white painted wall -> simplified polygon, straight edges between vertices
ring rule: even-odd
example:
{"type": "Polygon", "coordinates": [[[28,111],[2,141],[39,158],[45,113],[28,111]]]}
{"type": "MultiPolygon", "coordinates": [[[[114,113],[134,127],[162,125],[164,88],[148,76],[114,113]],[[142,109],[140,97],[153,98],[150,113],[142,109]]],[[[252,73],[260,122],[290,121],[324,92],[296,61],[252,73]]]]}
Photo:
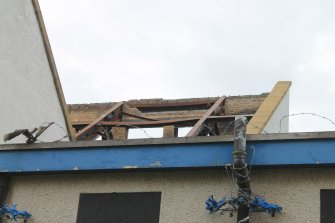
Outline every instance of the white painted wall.
{"type": "Polygon", "coordinates": [[[289,130],[289,117],[282,119],[284,116],[289,114],[289,91],[287,91],[287,92],[280,103],[275,111],[266,125],[264,129],[267,133],[278,133],[279,131],[282,133],[287,133],[289,130]]]}
{"type": "MultiPolygon", "coordinates": [[[[67,134],[65,121],[57,95],[42,39],[37,20],[31,0],[0,0],[0,103],[0,144],[4,143],[3,140],[3,135],[14,130],[19,129],[38,127],[44,122],[54,121],[64,128],[62,129],[55,125],[46,131],[40,139],[47,142],[57,140],[67,134]]],[[[21,136],[14,140],[9,143],[20,143],[25,141],[25,137],[21,136]]]]}
{"type": "MultiPolygon", "coordinates": [[[[223,169],[212,170],[166,171],[156,172],[133,172],[78,174],[66,174],[14,176],[11,180],[7,203],[17,203],[19,210],[28,210],[34,216],[27,223],[54,223],[65,222],[72,223],[76,222],[79,198],[80,193],[142,192],[162,191],[161,201],[160,223],[236,223],[235,217],[231,218],[228,214],[224,216],[217,215],[210,215],[205,209],[204,201],[213,193],[215,198],[220,199],[225,196],[237,195],[236,187],[231,177],[227,175],[223,169]]],[[[297,223],[306,222],[315,223],[320,222],[320,189],[335,189],[335,168],[315,168],[303,169],[299,168],[289,169],[253,169],[251,175],[251,188],[254,193],[265,197],[268,202],[280,204],[283,208],[283,213],[279,214],[274,218],[265,213],[252,213],[252,222],[263,223],[297,223]]]]}

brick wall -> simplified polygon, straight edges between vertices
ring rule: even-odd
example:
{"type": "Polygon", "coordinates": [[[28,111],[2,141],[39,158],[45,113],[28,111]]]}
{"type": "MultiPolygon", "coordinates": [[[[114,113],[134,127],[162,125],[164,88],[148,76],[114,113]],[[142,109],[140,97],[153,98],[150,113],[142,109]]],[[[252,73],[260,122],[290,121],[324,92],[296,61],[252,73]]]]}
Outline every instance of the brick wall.
{"type": "Polygon", "coordinates": [[[68,109],[70,117],[71,123],[86,122],[91,122],[93,121],[107,110],[111,108],[115,103],[94,103],[90,104],[72,104],[68,105],[68,109]]]}
{"type": "Polygon", "coordinates": [[[231,96],[226,98],[225,105],[225,113],[226,115],[247,114],[254,114],[260,106],[268,94],[269,93],[264,93],[260,95],[235,96],[231,96]]]}
{"type": "Polygon", "coordinates": [[[128,129],[124,127],[113,127],[112,130],[112,135],[114,140],[124,140],[128,138],[128,129]]]}

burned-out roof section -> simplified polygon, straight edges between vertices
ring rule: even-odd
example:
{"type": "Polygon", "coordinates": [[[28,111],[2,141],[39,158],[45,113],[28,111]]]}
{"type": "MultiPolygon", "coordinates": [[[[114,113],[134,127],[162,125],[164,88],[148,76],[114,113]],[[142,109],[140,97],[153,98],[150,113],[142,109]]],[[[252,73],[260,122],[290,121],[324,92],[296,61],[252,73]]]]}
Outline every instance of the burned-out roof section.
{"type": "Polygon", "coordinates": [[[179,99],[148,99],[132,100],[121,102],[95,103],[89,104],[70,104],[68,107],[72,124],[77,133],[77,140],[91,140],[100,134],[103,138],[110,139],[126,139],[129,128],[145,128],[164,127],[164,137],[176,137],[178,134],[178,128],[183,127],[192,127],[192,131],[187,136],[210,135],[215,135],[226,134],[230,132],[226,129],[229,123],[234,119],[236,115],[245,115],[250,118],[253,116],[268,94],[264,93],[259,95],[229,96],[179,99]]]}

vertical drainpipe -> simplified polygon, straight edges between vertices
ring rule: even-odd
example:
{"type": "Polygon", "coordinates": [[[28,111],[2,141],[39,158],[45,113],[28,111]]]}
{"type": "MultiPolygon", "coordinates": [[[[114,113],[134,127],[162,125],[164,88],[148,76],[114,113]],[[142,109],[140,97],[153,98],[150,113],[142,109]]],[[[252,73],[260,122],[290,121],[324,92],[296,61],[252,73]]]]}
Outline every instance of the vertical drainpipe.
{"type": "Polygon", "coordinates": [[[246,125],[247,119],[243,116],[238,116],[235,118],[234,135],[234,149],[232,154],[233,156],[233,169],[235,180],[238,186],[238,198],[245,198],[243,202],[238,205],[237,222],[249,223],[249,215],[250,209],[248,199],[251,193],[250,182],[250,177],[249,172],[247,168],[246,157],[247,153],[246,152],[246,125]]]}
{"type": "Polygon", "coordinates": [[[6,198],[8,190],[9,181],[9,177],[5,175],[1,174],[3,175],[0,175],[0,207],[2,207],[5,203],[6,198]]]}
{"type": "MultiPolygon", "coordinates": [[[[9,185],[9,177],[3,174],[1,174],[0,177],[0,208],[4,206],[5,203],[9,185]]],[[[1,219],[0,217],[0,223],[4,222],[2,217],[1,219]]]]}
{"type": "MultiPolygon", "coordinates": [[[[0,207],[3,207],[4,203],[5,205],[6,197],[8,192],[9,184],[9,177],[3,174],[1,174],[0,177],[0,207]]],[[[4,222],[3,221],[1,217],[0,219],[0,223],[4,222]]]]}

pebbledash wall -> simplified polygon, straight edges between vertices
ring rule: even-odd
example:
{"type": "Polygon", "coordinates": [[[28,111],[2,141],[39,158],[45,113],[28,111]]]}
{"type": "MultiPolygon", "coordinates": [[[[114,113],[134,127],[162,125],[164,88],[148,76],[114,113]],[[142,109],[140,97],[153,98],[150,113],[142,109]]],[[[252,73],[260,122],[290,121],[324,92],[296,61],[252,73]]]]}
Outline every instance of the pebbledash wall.
{"type": "MultiPolygon", "coordinates": [[[[56,71],[52,69],[53,61],[52,54],[48,54],[47,49],[50,49],[44,44],[48,44],[46,33],[43,34],[39,22],[44,22],[39,20],[34,8],[34,3],[38,1],[26,0],[0,0],[0,84],[1,106],[0,111],[1,115],[0,124],[0,144],[4,143],[2,136],[5,134],[17,129],[31,129],[40,125],[44,122],[55,122],[65,130],[55,126],[50,127],[40,139],[47,142],[64,137],[67,133],[66,119],[62,105],[63,98],[60,85],[56,71]]],[[[24,136],[20,136],[10,142],[12,143],[21,143],[25,141],[24,136]]]]}
{"type": "MultiPolygon", "coordinates": [[[[162,192],[160,211],[160,223],[218,223],[224,222],[231,223],[236,222],[236,217],[222,216],[215,214],[211,215],[204,209],[204,201],[213,193],[215,198],[220,199],[224,196],[236,195],[236,186],[227,175],[224,169],[206,170],[192,170],[136,172],[66,174],[38,175],[15,176],[11,177],[10,190],[7,199],[8,203],[17,203],[19,208],[27,209],[34,216],[27,222],[40,223],[54,223],[65,222],[72,223],[76,222],[79,198],[80,193],[144,192],[162,192]]],[[[268,202],[277,203],[283,207],[283,212],[273,217],[265,213],[251,213],[252,222],[265,223],[271,222],[275,223],[320,222],[320,189],[335,188],[335,168],[315,168],[257,169],[251,170],[251,186],[254,193],[264,196],[268,202]]]]}

